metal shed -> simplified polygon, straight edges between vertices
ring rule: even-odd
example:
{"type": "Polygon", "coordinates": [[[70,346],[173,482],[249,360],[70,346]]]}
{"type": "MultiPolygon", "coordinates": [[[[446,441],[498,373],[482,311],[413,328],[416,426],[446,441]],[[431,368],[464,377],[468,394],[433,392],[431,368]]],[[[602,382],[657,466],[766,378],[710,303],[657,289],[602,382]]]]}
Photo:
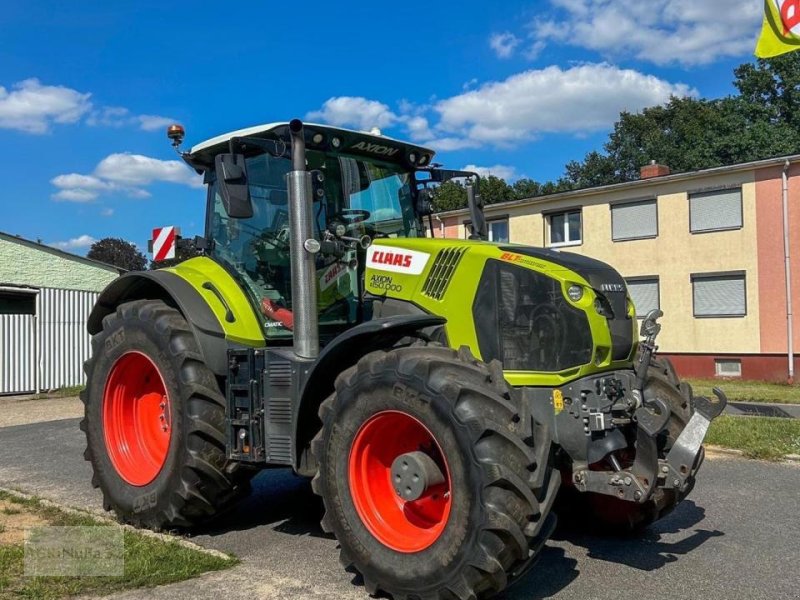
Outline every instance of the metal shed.
{"type": "Polygon", "coordinates": [[[82,384],[84,380],[82,366],[91,354],[90,337],[86,330],[86,322],[100,291],[121,273],[121,269],[36,242],[0,232],[0,395],[34,393],[82,384]]]}

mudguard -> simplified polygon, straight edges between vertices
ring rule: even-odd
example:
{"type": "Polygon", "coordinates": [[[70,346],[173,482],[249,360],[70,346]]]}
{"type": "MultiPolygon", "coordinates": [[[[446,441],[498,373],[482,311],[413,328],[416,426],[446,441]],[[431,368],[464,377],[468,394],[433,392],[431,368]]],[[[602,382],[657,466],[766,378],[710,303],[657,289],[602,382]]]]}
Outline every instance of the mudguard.
{"type": "Polygon", "coordinates": [[[403,338],[414,335],[426,329],[443,326],[447,321],[443,316],[424,314],[400,314],[371,320],[360,324],[341,334],[326,346],[309,370],[305,379],[294,419],[296,447],[298,451],[298,472],[315,471],[316,467],[307,463],[309,453],[305,451],[309,442],[318,429],[316,414],[320,403],[333,392],[335,379],[344,370],[357,363],[360,358],[373,351],[390,348],[403,338]]]}
{"type": "Polygon", "coordinates": [[[209,305],[209,301],[187,280],[175,273],[167,270],[157,270],[126,273],[107,286],[98,299],[88,319],[87,328],[90,334],[94,335],[102,329],[102,321],[105,316],[115,311],[118,305],[128,301],[142,299],[160,299],[180,310],[192,328],[201,349],[205,363],[216,374],[222,376],[227,375],[227,352],[229,344],[226,328],[209,305]]]}

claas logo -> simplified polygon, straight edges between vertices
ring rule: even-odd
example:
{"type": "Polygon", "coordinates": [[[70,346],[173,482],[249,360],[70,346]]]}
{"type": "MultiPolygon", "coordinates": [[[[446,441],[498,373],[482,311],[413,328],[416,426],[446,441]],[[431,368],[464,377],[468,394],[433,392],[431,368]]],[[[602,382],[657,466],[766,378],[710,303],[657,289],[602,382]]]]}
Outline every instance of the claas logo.
{"type": "Polygon", "coordinates": [[[378,264],[399,266],[407,268],[411,266],[412,260],[412,256],[405,254],[381,251],[375,251],[372,257],[372,262],[378,264]]]}

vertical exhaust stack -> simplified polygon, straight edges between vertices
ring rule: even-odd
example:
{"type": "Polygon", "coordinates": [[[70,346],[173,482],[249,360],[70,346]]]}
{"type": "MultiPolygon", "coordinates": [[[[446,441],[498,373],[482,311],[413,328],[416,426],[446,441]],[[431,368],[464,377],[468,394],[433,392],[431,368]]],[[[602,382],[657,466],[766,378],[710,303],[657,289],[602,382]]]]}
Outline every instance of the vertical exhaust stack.
{"type": "Polygon", "coordinates": [[[292,170],[287,175],[290,235],[290,256],[292,276],[292,310],[294,317],[294,350],[297,355],[304,358],[315,358],[319,352],[319,335],[318,326],[316,273],[314,255],[306,249],[306,241],[313,238],[313,218],[311,176],[306,168],[303,124],[299,119],[290,121],[289,128],[291,136],[292,170]]]}

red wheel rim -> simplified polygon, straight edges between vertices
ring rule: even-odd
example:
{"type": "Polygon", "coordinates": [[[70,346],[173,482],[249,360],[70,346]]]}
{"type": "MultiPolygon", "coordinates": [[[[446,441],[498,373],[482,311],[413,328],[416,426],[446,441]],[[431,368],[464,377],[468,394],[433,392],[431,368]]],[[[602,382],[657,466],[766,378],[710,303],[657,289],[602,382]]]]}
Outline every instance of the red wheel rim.
{"type": "Polygon", "coordinates": [[[451,505],[451,489],[449,468],[438,443],[426,426],[413,416],[399,411],[384,411],[373,416],[361,426],[354,439],[349,456],[349,484],[356,511],[369,532],[385,546],[402,553],[414,553],[428,548],[440,537],[447,524],[451,505]],[[428,488],[418,500],[406,501],[397,495],[391,480],[391,467],[394,460],[402,454],[421,450],[429,455],[444,473],[444,483],[428,488]]]}
{"type": "Polygon", "coordinates": [[[144,486],[154,480],[163,466],[167,456],[171,435],[170,403],[164,382],[156,366],[150,358],[139,352],[134,351],[123,354],[113,365],[105,386],[102,411],[105,442],[111,462],[122,479],[133,486],[144,486]]]}

